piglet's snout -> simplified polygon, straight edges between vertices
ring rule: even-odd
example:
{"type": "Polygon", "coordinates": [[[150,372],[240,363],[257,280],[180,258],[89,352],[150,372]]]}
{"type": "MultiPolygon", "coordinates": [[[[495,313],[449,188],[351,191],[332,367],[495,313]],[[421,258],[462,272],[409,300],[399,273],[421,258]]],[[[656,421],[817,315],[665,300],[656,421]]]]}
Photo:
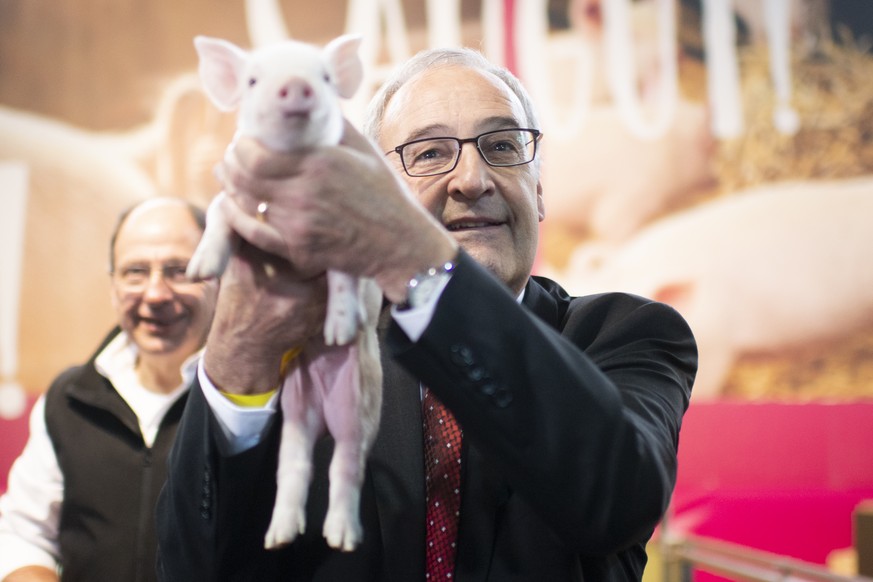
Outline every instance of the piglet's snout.
{"type": "Polygon", "coordinates": [[[303,114],[310,112],[314,108],[316,101],[316,97],[315,92],[311,84],[303,79],[295,78],[288,81],[279,87],[277,93],[277,97],[286,115],[303,114]]]}

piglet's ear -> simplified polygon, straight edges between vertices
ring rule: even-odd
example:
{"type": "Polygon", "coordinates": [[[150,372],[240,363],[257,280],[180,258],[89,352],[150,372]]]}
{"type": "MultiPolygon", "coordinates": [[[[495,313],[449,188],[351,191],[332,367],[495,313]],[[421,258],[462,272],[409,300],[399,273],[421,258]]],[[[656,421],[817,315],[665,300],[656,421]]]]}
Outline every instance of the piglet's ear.
{"type": "Polygon", "coordinates": [[[236,108],[240,101],[242,84],[240,78],[244,71],[248,57],[248,53],[230,42],[220,39],[201,36],[197,36],[193,41],[199,57],[199,74],[206,93],[213,103],[220,109],[224,111],[230,111],[236,108]]]}
{"type": "Polygon", "coordinates": [[[357,51],[363,38],[359,35],[342,35],[332,41],[324,48],[324,53],[332,73],[339,96],[343,98],[351,98],[363,80],[363,64],[357,51]]]}

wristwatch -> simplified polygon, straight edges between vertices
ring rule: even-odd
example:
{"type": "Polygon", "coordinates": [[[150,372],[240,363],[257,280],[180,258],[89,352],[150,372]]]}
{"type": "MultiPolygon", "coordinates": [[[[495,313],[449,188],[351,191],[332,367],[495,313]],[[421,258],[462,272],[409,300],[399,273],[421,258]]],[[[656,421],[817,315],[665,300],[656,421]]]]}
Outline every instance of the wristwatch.
{"type": "Polygon", "coordinates": [[[438,266],[430,268],[417,274],[408,281],[406,288],[407,293],[406,300],[397,307],[402,310],[416,308],[426,304],[433,298],[434,293],[443,288],[451,277],[456,265],[453,261],[448,261],[438,266]]]}

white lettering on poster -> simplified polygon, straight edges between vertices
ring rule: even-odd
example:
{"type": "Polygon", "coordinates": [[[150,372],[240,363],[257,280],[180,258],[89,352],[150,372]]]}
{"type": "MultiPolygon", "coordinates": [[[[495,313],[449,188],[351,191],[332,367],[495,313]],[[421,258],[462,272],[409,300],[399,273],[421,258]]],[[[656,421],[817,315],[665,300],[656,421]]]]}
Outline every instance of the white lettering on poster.
{"type": "Polygon", "coordinates": [[[732,4],[731,0],[703,0],[703,31],[705,44],[708,100],[711,109],[713,134],[717,137],[728,138],[739,136],[743,130],[743,114],[740,93],[739,68],[736,47],[736,30],[733,23],[732,4]]]}
{"type": "Polygon", "coordinates": [[[633,36],[631,17],[631,0],[607,0],[603,4],[606,52],[610,59],[607,69],[608,84],[621,116],[633,134],[641,138],[655,139],[666,132],[673,120],[679,99],[675,0],[656,0],[657,31],[655,48],[657,52],[657,79],[653,81],[650,89],[656,93],[653,118],[648,120],[637,82],[640,63],[634,61],[635,45],[644,41],[633,36]]]}
{"type": "MultiPolygon", "coordinates": [[[[549,130],[569,133],[578,130],[591,106],[592,53],[583,44],[552,39],[547,24],[547,0],[482,0],[480,18],[482,39],[481,48],[492,61],[505,65],[506,32],[504,27],[507,5],[514,10],[512,49],[517,58],[519,76],[525,81],[543,116],[543,125],[549,130]],[[555,54],[571,65],[558,74],[573,76],[571,106],[559,106],[553,89],[555,72],[546,64],[555,54]]],[[[632,35],[631,0],[602,0],[604,57],[611,95],[629,129],[644,139],[661,136],[672,121],[678,99],[676,0],[648,0],[657,3],[657,33],[654,48],[658,56],[656,95],[651,107],[645,107],[638,88],[634,46],[640,41],[632,35]]],[[[367,75],[363,89],[346,105],[346,114],[354,121],[360,121],[367,102],[378,85],[395,66],[411,56],[410,43],[401,0],[348,0],[345,31],[364,34],[361,54],[367,75]],[[387,63],[379,57],[387,52],[387,63]]],[[[706,56],[708,102],[712,111],[712,129],[715,137],[735,137],[743,131],[743,113],[740,95],[739,66],[737,58],[733,0],[703,0],[703,32],[706,56]]],[[[794,133],[799,125],[797,114],[791,107],[790,42],[790,0],[767,0],[761,4],[766,24],[772,75],[777,101],[773,124],[783,133],[794,133]]],[[[425,0],[428,46],[459,46],[462,42],[460,0],[425,0]]],[[[268,12],[270,0],[246,0],[249,18],[261,23],[268,12]]],[[[252,32],[259,27],[249,24],[252,32]]]]}

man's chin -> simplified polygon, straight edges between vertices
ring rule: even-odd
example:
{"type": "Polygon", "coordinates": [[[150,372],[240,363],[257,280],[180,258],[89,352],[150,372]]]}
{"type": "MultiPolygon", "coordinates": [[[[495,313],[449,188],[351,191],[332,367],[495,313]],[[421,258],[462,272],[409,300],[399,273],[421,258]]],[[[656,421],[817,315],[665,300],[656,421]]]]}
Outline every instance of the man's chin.
{"type": "Polygon", "coordinates": [[[472,245],[461,245],[465,252],[471,256],[478,264],[482,266],[514,292],[519,292],[526,282],[531,270],[522,273],[523,263],[516,261],[517,257],[506,256],[514,251],[509,246],[503,253],[489,245],[472,245]]]}
{"type": "Polygon", "coordinates": [[[180,338],[158,336],[154,335],[141,335],[135,338],[140,353],[152,355],[164,355],[172,353],[180,348],[181,342],[180,338]]]}
{"type": "Polygon", "coordinates": [[[500,280],[504,280],[504,273],[501,272],[501,263],[499,254],[491,248],[478,245],[462,246],[463,250],[480,265],[485,268],[500,280]]]}

